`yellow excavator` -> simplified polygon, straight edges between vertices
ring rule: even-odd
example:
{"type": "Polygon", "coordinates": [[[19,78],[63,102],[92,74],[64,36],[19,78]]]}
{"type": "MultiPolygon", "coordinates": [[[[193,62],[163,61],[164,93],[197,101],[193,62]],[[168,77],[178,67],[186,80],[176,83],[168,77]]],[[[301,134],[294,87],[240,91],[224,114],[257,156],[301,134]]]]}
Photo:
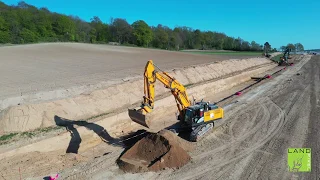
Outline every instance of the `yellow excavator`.
{"type": "Polygon", "coordinates": [[[152,60],[149,60],[146,65],[144,75],[144,93],[143,102],[139,109],[129,109],[129,117],[135,122],[148,128],[151,123],[147,113],[151,113],[154,109],[155,85],[156,80],[159,80],[166,88],[170,89],[172,94],[175,98],[179,113],[177,117],[179,121],[179,127],[172,129],[168,129],[178,133],[184,131],[190,132],[189,140],[194,141],[198,140],[211,129],[212,129],[214,125],[214,121],[223,118],[224,112],[222,108],[208,102],[203,102],[203,101],[191,103],[186,92],[186,88],[174,78],[167,73],[161,70],[154,64],[152,60]]]}

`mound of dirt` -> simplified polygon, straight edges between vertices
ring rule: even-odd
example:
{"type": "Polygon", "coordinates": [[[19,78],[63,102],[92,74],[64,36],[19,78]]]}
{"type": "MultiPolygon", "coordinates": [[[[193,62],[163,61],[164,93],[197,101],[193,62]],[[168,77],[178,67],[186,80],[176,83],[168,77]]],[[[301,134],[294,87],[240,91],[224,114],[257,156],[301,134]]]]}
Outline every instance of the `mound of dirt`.
{"type": "Polygon", "coordinates": [[[194,149],[193,143],[192,143],[181,138],[175,134],[171,131],[167,130],[164,129],[157,133],[162,136],[168,140],[172,143],[177,144],[186,151],[189,152],[193,151],[194,149]]]}
{"type": "Polygon", "coordinates": [[[157,171],[162,170],[168,168],[177,168],[181,167],[190,161],[191,158],[185,150],[192,150],[191,145],[178,140],[179,137],[175,137],[174,133],[170,134],[168,131],[163,132],[163,131],[159,133],[151,133],[137,142],[136,144],[129,149],[119,158],[118,163],[119,167],[126,172],[130,172],[137,173],[135,172],[157,171]],[[172,136],[174,138],[168,138],[172,136]]]}

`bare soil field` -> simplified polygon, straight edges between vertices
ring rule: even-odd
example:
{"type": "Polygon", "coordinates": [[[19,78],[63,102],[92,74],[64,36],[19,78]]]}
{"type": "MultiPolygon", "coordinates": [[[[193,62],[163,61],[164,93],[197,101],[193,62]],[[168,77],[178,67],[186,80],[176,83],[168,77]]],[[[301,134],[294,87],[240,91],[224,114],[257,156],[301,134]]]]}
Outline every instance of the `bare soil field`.
{"type": "MultiPolygon", "coordinates": [[[[40,91],[49,91],[61,88],[66,88],[92,85],[105,82],[105,86],[111,83],[118,79],[142,74],[145,64],[148,60],[152,59],[161,67],[165,70],[174,68],[191,66],[192,65],[215,62],[240,57],[238,56],[201,55],[178,52],[151,49],[104,45],[98,45],[74,43],[47,43],[43,44],[38,44],[0,47],[0,73],[1,79],[0,100],[10,97],[14,97],[29,94],[33,94],[40,91]]],[[[241,56],[242,59],[247,56],[241,56]]]]}
{"type": "MultiPolygon", "coordinates": [[[[132,174],[126,173],[119,169],[116,163],[117,159],[122,153],[124,149],[107,133],[104,141],[98,145],[77,154],[65,154],[66,150],[75,145],[88,146],[90,142],[86,141],[86,136],[72,142],[61,151],[31,152],[1,159],[0,172],[0,179],[18,179],[22,175],[22,179],[39,180],[48,175],[52,175],[59,172],[61,179],[195,179],[319,179],[320,171],[319,138],[320,94],[320,56],[313,56],[311,61],[309,56],[301,56],[295,65],[289,67],[278,75],[260,85],[247,90],[242,96],[232,98],[227,102],[221,103],[226,112],[226,116],[223,120],[218,122],[218,126],[201,141],[194,144],[195,149],[190,152],[191,162],[178,169],[168,169],[158,172],[149,172],[132,174]],[[290,173],[287,169],[287,148],[302,147],[312,148],[312,173],[290,173]]],[[[230,90],[219,93],[212,98],[208,97],[206,99],[214,102],[231,93],[241,89],[249,83],[249,81],[230,90]]],[[[77,135],[77,131],[73,127],[66,127],[73,139],[77,135]]],[[[59,146],[59,141],[51,142],[51,146],[59,146]]],[[[163,119],[170,118],[164,112],[163,119]]]]}

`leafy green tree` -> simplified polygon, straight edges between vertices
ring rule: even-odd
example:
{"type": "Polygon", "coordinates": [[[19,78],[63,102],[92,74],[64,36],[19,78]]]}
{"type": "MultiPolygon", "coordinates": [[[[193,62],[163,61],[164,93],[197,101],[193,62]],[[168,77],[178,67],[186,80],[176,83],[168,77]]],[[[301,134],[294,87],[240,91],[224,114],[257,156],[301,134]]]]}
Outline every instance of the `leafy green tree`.
{"type": "Polygon", "coordinates": [[[9,43],[10,41],[10,35],[8,31],[0,31],[0,43],[9,43]]]}
{"type": "Polygon", "coordinates": [[[78,17],[74,16],[76,17],[71,17],[75,24],[76,28],[76,32],[75,41],[78,42],[84,42],[88,43],[91,42],[90,37],[91,39],[90,34],[92,27],[90,24],[82,20],[78,17]]]}
{"type": "Polygon", "coordinates": [[[17,11],[19,18],[18,20],[20,25],[24,28],[28,29],[34,32],[35,34],[37,30],[35,22],[35,17],[33,13],[33,12],[28,9],[22,9],[19,11],[17,11]]]}
{"type": "Polygon", "coordinates": [[[251,50],[254,51],[259,51],[260,49],[260,45],[254,41],[252,41],[251,44],[251,50]]]}
{"type": "Polygon", "coordinates": [[[241,50],[244,51],[250,51],[250,43],[246,41],[243,41],[241,45],[241,50]]]}
{"type": "Polygon", "coordinates": [[[8,31],[8,25],[4,18],[0,16],[0,31],[8,31]]]}
{"type": "Polygon", "coordinates": [[[169,40],[170,48],[178,50],[181,48],[182,49],[187,49],[192,46],[192,37],[191,28],[185,27],[176,27],[175,29],[174,27],[172,34],[171,33],[167,33],[169,34],[169,40]]]}
{"type": "Polygon", "coordinates": [[[6,43],[10,42],[10,35],[8,29],[9,31],[8,25],[5,21],[5,19],[4,18],[0,16],[0,43],[6,43]]]}
{"type": "Polygon", "coordinates": [[[283,53],[286,49],[286,46],[281,46],[280,49],[283,53]]]}
{"type": "Polygon", "coordinates": [[[154,35],[152,43],[153,47],[164,49],[166,49],[168,45],[169,37],[169,36],[166,30],[163,26],[159,24],[158,26],[153,28],[153,35],[154,35]]]}
{"type": "Polygon", "coordinates": [[[36,28],[36,30],[34,30],[38,33],[42,40],[47,41],[53,41],[53,38],[56,36],[54,32],[53,32],[51,15],[50,14],[46,8],[42,8],[35,14],[34,21],[36,28]]]}
{"type": "Polygon", "coordinates": [[[92,43],[96,43],[96,29],[94,28],[92,28],[90,32],[90,42],[92,43]]]}
{"type": "Polygon", "coordinates": [[[139,21],[135,21],[132,25],[133,29],[133,34],[135,38],[135,40],[138,46],[141,46],[148,47],[150,42],[151,42],[153,38],[153,34],[151,29],[148,25],[147,23],[146,23],[142,20],[137,20],[139,21]]]}
{"type": "Polygon", "coordinates": [[[53,24],[52,25],[54,32],[59,36],[61,40],[66,41],[73,41],[75,38],[74,33],[75,35],[75,24],[68,16],[62,15],[57,15],[53,24]]]}
{"type": "Polygon", "coordinates": [[[101,42],[108,42],[109,36],[109,26],[106,24],[102,23],[102,22],[99,17],[95,16],[91,19],[91,25],[96,31],[96,35],[95,33],[96,39],[96,41],[101,42]]]}
{"type": "Polygon", "coordinates": [[[216,32],[214,34],[214,41],[215,39],[213,46],[214,49],[223,49],[226,37],[227,37],[224,33],[220,33],[216,32]]]}
{"type": "Polygon", "coordinates": [[[201,35],[201,31],[198,29],[194,30],[192,32],[192,37],[191,39],[193,48],[196,49],[200,49],[201,47],[201,37],[202,39],[201,35]]]}
{"type": "Polygon", "coordinates": [[[11,9],[9,6],[8,9],[4,8],[2,9],[6,9],[6,10],[0,13],[0,16],[5,20],[8,27],[9,32],[10,36],[10,43],[14,43],[18,44],[21,43],[21,40],[19,36],[21,29],[22,29],[20,24],[18,20],[19,18],[19,16],[16,9],[11,9]]]}
{"type": "Polygon", "coordinates": [[[239,51],[243,50],[242,49],[242,41],[243,41],[239,36],[236,40],[235,38],[234,46],[234,50],[239,51]]]}
{"type": "Polygon", "coordinates": [[[33,32],[30,30],[25,28],[20,32],[21,42],[22,43],[32,43],[37,42],[39,37],[33,32]]]}
{"type": "Polygon", "coordinates": [[[233,50],[234,44],[234,40],[235,42],[234,38],[230,37],[226,37],[224,40],[223,47],[223,49],[228,50],[233,50]]]}
{"type": "Polygon", "coordinates": [[[0,12],[1,12],[5,11],[9,9],[9,6],[8,6],[4,3],[1,1],[0,2],[0,12]]]}
{"type": "Polygon", "coordinates": [[[132,32],[133,31],[132,28],[128,22],[124,19],[119,18],[113,19],[112,17],[110,25],[110,31],[113,38],[112,39],[112,40],[120,43],[120,44],[127,43],[131,41],[133,35],[132,32]]]}
{"type": "Polygon", "coordinates": [[[183,31],[179,28],[175,28],[173,31],[169,30],[165,31],[168,33],[168,45],[167,49],[173,49],[179,51],[180,49],[184,49],[186,48],[185,43],[185,35],[183,31]]]}
{"type": "Polygon", "coordinates": [[[264,53],[266,53],[270,51],[271,49],[271,44],[270,46],[269,42],[265,42],[264,47],[264,53]]]}
{"type": "Polygon", "coordinates": [[[208,32],[204,32],[204,33],[203,37],[204,35],[205,46],[207,49],[211,49],[214,47],[212,46],[214,42],[214,33],[211,31],[206,31],[208,32]]]}
{"type": "Polygon", "coordinates": [[[288,43],[286,47],[290,49],[292,50],[290,51],[295,51],[295,45],[291,43],[289,43],[289,45],[288,43]]]}
{"type": "Polygon", "coordinates": [[[295,46],[296,51],[300,52],[303,51],[304,51],[304,46],[300,43],[296,43],[295,46]]]}
{"type": "Polygon", "coordinates": [[[194,33],[193,34],[194,30],[193,29],[188,27],[184,27],[183,29],[184,33],[186,36],[186,41],[184,41],[185,45],[187,49],[193,49],[195,48],[194,33]]]}
{"type": "Polygon", "coordinates": [[[18,8],[22,9],[26,9],[30,7],[31,6],[23,1],[19,1],[17,5],[18,8]]]}

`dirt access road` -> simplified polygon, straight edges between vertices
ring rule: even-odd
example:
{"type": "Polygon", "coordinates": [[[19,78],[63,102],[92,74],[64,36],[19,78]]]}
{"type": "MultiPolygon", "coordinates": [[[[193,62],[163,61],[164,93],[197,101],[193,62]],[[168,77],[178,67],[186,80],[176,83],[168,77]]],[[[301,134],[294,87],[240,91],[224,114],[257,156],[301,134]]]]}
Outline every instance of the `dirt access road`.
{"type": "Polygon", "coordinates": [[[108,161],[114,161],[119,154],[117,153],[100,157],[83,166],[77,167],[77,174],[70,170],[65,170],[62,174],[67,173],[66,179],[89,177],[92,179],[145,179],[319,179],[320,175],[320,158],[319,149],[320,125],[319,121],[320,113],[320,104],[319,100],[320,90],[320,56],[315,56],[299,70],[295,70],[298,66],[291,67],[281,75],[262,85],[249,91],[239,98],[239,102],[233,105],[228,111],[230,112],[225,123],[204,139],[198,143],[195,151],[191,153],[192,162],[177,170],[167,170],[157,173],[131,174],[124,174],[119,171],[114,163],[105,163],[108,161]],[[287,148],[293,147],[307,147],[312,149],[312,173],[289,173],[287,167],[287,148]],[[295,74],[300,72],[300,76],[295,74]]]}
{"type": "Polygon", "coordinates": [[[158,65],[164,68],[164,70],[193,65],[207,63],[224,60],[232,58],[247,58],[244,56],[236,56],[202,55],[161,50],[117,46],[71,43],[46,43],[42,44],[25,45],[2,47],[0,49],[0,73],[1,79],[0,100],[10,97],[14,97],[28,94],[32,94],[41,91],[49,91],[61,88],[68,88],[80,86],[94,85],[105,81],[105,85],[119,79],[136,75],[141,75],[144,69],[145,63],[150,59],[154,60],[158,65]]]}
{"type": "Polygon", "coordinates": [[[288,70],[276,79],[257,88],[249,92],[239,99],[239,103],[228,118],[227,123],[219,128],[200,143],[197,149],[193,154],[193,162],[182,168],[169,174],[160,175],[161,178],[180,179],[282,179],[319,179],[320,175],[319,133],[320,125],[319,120],[320,110],[319,103],[320,87],[319,83],[320,73],[320,56],[312,58],[299,72],[300,76],[296,75],[294,71],[288,70]],[[307,147],[312,149],[312,173],[290,173],[287,169],[287,148],[293,147],[307,147]],[[257,91],[261,94],[256,95],[257,91]]]}

